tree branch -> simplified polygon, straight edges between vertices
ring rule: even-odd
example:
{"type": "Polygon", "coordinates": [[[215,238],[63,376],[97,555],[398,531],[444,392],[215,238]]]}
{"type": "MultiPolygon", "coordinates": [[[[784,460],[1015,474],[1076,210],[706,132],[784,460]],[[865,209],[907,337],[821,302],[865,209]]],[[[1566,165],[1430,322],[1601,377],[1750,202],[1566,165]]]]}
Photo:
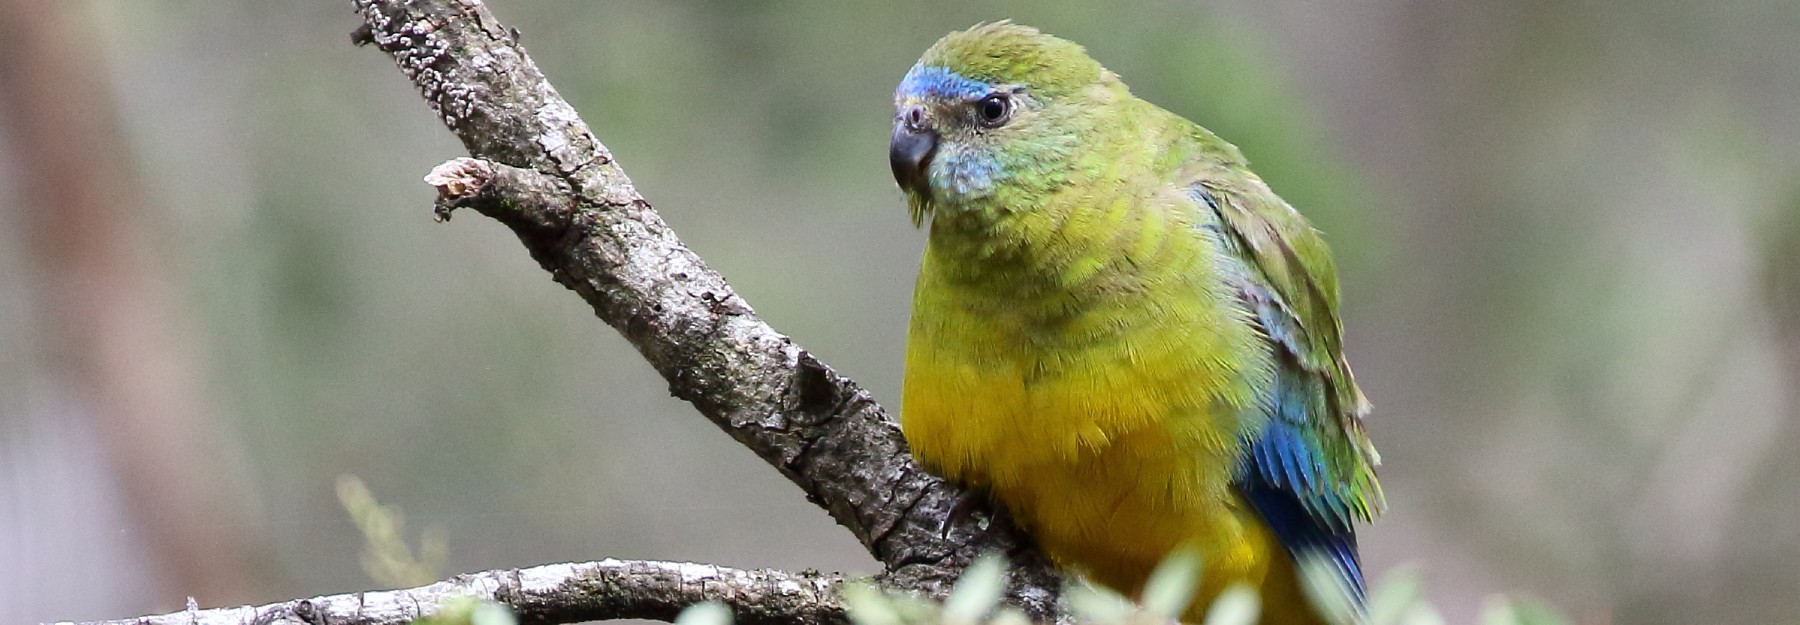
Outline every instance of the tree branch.
{"type": "Polygon", "coordinates": [[[568,623],[625,618],[671,620],[686,606],[714,600],[731,607],[737,625],[823,625],[845,621],[836,590],[843,580],[835,576],[761,569],[743,570],[701,564],[610,560],[596,562],[552,565],[460,575],[443,582],[411,589],[325,596],[260,606],[187,611],[125,620],[84,623],[90,625],[397,625],[431,614],[445,602],[464,596],[490,600],[509,605],[523,623],[568,623]]]}
{"type": "Polygon", "coordinates": [[[1053,619],[1059,579],[1022,534],[1007,524],[984,528],[976,515],[949,515],[960,491],[915,466],[897,428],[867,392],[764,323],[715,271],[684,245],[642,197],[606,149],[542,75],[516,39],[479,0],[355,0],[365,22],[354,38],[387,52],[476,160],[459,160],[442,169],[440,210],[465,204],[507,225],[553,278],[588,301],[598,317],[622,333],[669,383],[671,393],[694,404],[702,414],[787,476],[853,534],[886,566],[885,583],[940,595],[977,554],[1006,553],[1014,563],[1010,598],[1038,620],[1053,619]]]}
{"type": "MultiPolygon", "coordinates": [[[[961,492],[914,464],[899,430],[867,392],[764,323],[719,275],[683,245],[518,44],[516,32],[501,25],[479,0],[354,0],[364,22],[352,39],[388,53],[474,158],[456,159],[437,168],[426,179],[440,191],[436,211],[443,220],[457,207],[470,207],[508,226],[553,279],[580,295],[601,319],[624,335],[669,383],[671,393],[694,404],[702,414],[784,474],[859,539],[886,568],[878,579],[887,586],[941,597],[980,553],[1001,553],[1012,561],[1006,598],[1039,622],[1055,620],[1060,579],[1022,533],[1008,523],[985,524],[992,515],[952,514],[961,492]]],[[[683,607],[704,600],[724,600],[745,625],[842,623],[834,577],[692,565],[610,561],[466,575],[423,588],[304,599],[254,608],[203,610],[97,624],[252,623],[366,624],[403,622],[433,612],[446,600],[470,593],[510,604],[528,622],[563,623],[616,618],[670,619],[683,607]]]]}

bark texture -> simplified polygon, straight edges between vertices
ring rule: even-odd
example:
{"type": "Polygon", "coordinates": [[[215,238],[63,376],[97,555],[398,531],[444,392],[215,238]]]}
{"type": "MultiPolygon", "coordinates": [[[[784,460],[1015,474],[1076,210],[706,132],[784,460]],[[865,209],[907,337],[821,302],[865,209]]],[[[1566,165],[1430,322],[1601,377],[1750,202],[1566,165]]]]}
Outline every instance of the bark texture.
{"type": "MultiPolygon", "coordinates": [[[[552,278],[582,297],[600,319],[624,335],[668,382],[670,390],[786,476],[854,535],[886,567],[877,580],[890,588],[943,597],[963,570],[983,553],[1003,553],[1012,563],[1007,599],[1038,621],[1055,621],[1060,579],[1020,531],[984,512],[951,513],[967,506],[959,490],[916,466],[895,423],[869,394],[762,321],[724,279],[684,245],[637,191],[611,155],[531,61],[514,30],[507,28],[478,0],[354,0],[364,22],[351,38],[387,53],[472,156],[443,163],[425,178],[439,192],[434,213],[444,221],[458,208],[470,208],[509,227],[552,278]]],[[[358,624],[401,623],[432,612],[447,599],[470,594],[506,603],[527,623],[567,623],[616,618],[672,619],[684,606],[715,599],[732,606],[738,623],[747,625],[837,623],[846,621],[836,593],[841,579],[809,573],[739,571],[706,565],[608,561],[466,575],[419,589],[311,598],[253,608],[190,611],[111,623],[261,623],[358,624]]]]}
{"type": "Polygon", "coordinates": [[[730,607],[737,625],[823,625],[845,621],[836,590],[843,580],[833,576],[765,570],[742,570],[692,563],[606,560],[598,562],[562,564],[461,575],[440,583],[411,589],[334,595],[260,606],[201,610],[191,604],[187,611],[157,616],[91,623],[82,625],[399,625],[430,614],[450,600],[468,596],[508,604],[522,623],[569,623],[626,618],[671,620],[686,606],[714,600],[730,607]]]}
{"type": "Polygon", "coordinates": [[[440,190],[438,216],[445,219],[454,207],[470,207],[510,227],[550,276],[589,302],[598,317],[622,333],[669,383],[671,391],[789,478],[858,538],[885,567],[885,584],[939,595],[982,552],[1006,553],[1014,565],[1010,598],[1039,620],[1054,618],[1058,578],[1021,532],[1004,523],[988,527],[982,514],[951,515],[961,492],[914,464],[897,426],[863,389],[763,322],[720,276],[688,249],[635,189],[620,166],[532,62],[513,32],[477,0],[356,0],[365,23],[353,37],[388,54],[473,157],[444,164],[427,179],[440,190]]]}

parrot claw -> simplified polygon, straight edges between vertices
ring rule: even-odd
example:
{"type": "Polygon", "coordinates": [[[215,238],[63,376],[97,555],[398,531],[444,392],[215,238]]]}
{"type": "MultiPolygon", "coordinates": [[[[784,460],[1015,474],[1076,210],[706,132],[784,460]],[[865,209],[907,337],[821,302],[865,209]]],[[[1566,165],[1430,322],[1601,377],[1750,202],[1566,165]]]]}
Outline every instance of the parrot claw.
{"type": "Polygon", "coordinates": [[[950,509],[939,524],[938,530],[939,538],[943,540],[948,540],[953,527],[971,514],[973,495],[967,491],[961,491],[950,509]]]}
{"type": "Polygon", "coordinates": [[[1005,508],[987,497],[985,493],[964,490],[957,498],[939,526],[940,539],[949,540],[952,529],[978,515],[984,503],[991,506],[992,513],[983,518],[975,519],[979,530],[986,531],[997,525],[1010,522],[1005,508]]]}

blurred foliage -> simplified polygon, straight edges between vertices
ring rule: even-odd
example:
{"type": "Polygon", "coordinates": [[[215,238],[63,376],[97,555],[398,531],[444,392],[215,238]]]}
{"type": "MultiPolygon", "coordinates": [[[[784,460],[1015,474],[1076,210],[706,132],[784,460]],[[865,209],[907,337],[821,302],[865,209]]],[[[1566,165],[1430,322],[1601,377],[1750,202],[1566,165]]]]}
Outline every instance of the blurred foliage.
{"type": "MultiPolygon", "coordinates": [[[[987,555],[967,569],[942,604],[912,595],[886,591],[864,581],[847,584],[842,594],[853,623],[857,625],[1027,625],[1032,621],[1016,608],[999,604],[1007,581],[1003,558],[987,555]]],[[[1135,602],[1100,587],[1076,583],[1065,589],[1065,607],[1077,623],[1088,625],[1163,625],[1179,620],[1189,605],[1203,565],[1193,554],[1176,553],[1163,563],[1146,583],[1142,596],[1135,602]]],[[[1391,573],[1372,588],[1368,619],[1364,625],[1443,625],[1444,619],[1421,593],[1422,581],[1416,568],[1404,567],[1391,573]]],[[[1481,625],[1568,625],[1569,621],[1548,605],[1532,599],[1495,595],[1486,601],[1480,621],[1481,625]]],[[[1240,585],[1228,589],[1213,602],[1200,625],[1253,625],[1260,613],[1260,597],[1254,589],[1240,585]]],[[[1336,617],[1336,623],[1355,623],[1356,616],[1346,613],[1336,617]]]]}
{"type": "MultiPolygon", "coordinates": [[[[869,581],[851,581],[842,588],[842,598],[854,625],[1033,625],[1024,612],[1001,603],[1007,580],[1005,558],[988,555],[977,560],[959,579],[941,604],[912,594],[884,590],[869,581]]],[[[1087,625],[1164,625],[1179,621],[1192,601],[1203,563],[1192,553],[1177,552],[1162,563],[1147,582],[1141,598],[1135,602],[1103,588],[1078,582],[1065,591],[1064,606],[1076,623],[1087,625]]],[[[1372,589],[1368,619],[1359,625],[1444,625],[1444,618],[1421,596],[1422,579],[1416,568],[1406,567],[1394,571],[1372,589]]],[[[1549,605],[1533,599],[1495,595],[1485,602],[1480,625],[1569,625],[1569,621],[1549,605]]],[[[516,619],[504,604],[467,597],[451,601],[431,616],[413,621],[420,625],[516,625],[516,619]]],[[[1199,625],[1254,625],[1260,613],[1260,597],[1253,588],[1237,584],[1216,598],[1199,625]]],[[[682,610],[673,625],[732,625],[731,608],[719,602],[702,602],[682,610]]],[[[1348,625],[1358,622],[1355,616],[1346,612],[1333,620],[1348,625]]]]}
{"type": "Polygon", "coordinates": [[[364,547],[361,557],[363,569],[377,583],[396,588],[421,586],[439,581],[448,553],[448,540],[440,526],[428,526],[422,531],[417,556],[407,544],[404,534],[404,517],[398,506],[382,506],[359,478],[346,474],[337,479],[337,492],[341,504],[363,535],[364,547]]]}
{"type": "Polygon", "coordinates": [[[674,621],[674,625],[731,625],[733,621],[732,613],[729,607],[722,603],[714,601],[708,601],[695,604],[686,608],[679,613],[674,621]]]}

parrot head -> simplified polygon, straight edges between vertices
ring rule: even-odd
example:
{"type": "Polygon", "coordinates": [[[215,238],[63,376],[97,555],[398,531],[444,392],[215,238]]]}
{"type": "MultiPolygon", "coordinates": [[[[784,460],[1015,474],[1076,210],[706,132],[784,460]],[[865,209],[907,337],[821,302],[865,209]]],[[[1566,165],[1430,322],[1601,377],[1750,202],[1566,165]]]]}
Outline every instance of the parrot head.
{"type": "Polygon", "coordinates": [[[895,94],[895,113],[889,160],[895,179],[906,195],[916,226],[932,213],[1004,212],[1032,205],[1032,200],[1064,184],[1084,136],[1108,107],[1103,105],[1126,92],[1115,76],[1091,59],[1080,45],[1002,20],[949,34],[928,49],[904,77],[895,94]]]}

